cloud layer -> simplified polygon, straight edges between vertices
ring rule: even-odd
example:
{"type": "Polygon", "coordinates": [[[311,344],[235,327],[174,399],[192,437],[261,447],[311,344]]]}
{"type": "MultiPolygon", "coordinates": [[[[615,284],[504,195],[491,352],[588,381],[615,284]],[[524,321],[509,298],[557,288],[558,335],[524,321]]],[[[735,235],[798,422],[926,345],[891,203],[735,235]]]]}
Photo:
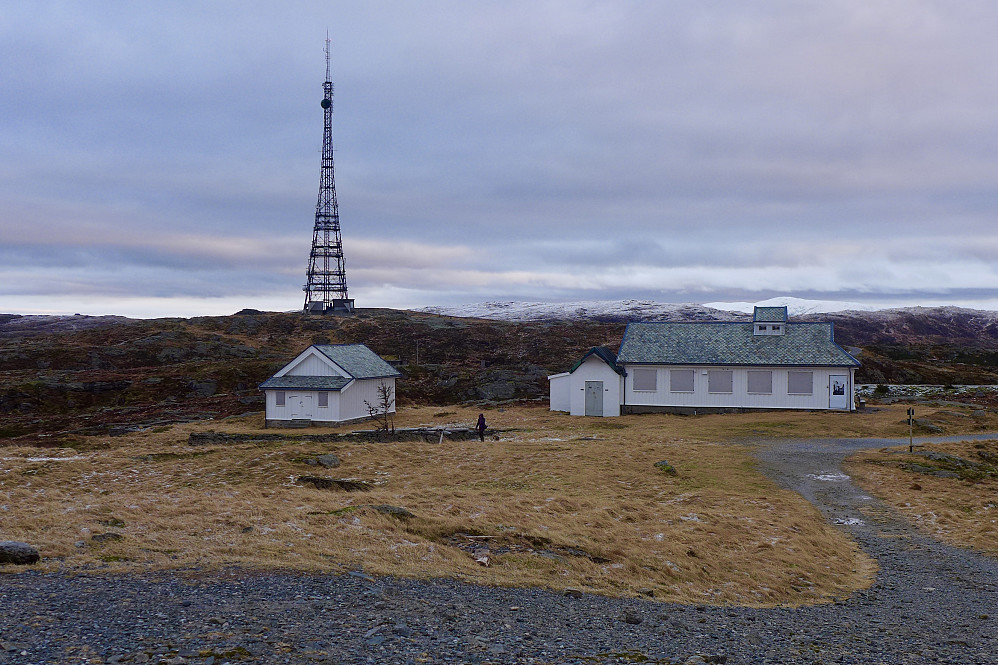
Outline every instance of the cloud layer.
{"type": "Polygon", "coordinates": [[[998,6],[986,0],[925,0],[737,3],[713,2],[384,2],[243,2],[98,5],[72,2],[17,3],[0,15],[0,168],[0,311],[184,314],[245,307],[300,308],[318,181],[324,29],[333,38],[338,192],[350,290],[360,306],[421,306],[497,299],[561,300],[631,297],[673,301],[757,300],[779,294],[896,304],[954,303],[992,307],[998,299],[998,89],[993,86],[998,49],[990,29],[998,22],[998,6]]]}

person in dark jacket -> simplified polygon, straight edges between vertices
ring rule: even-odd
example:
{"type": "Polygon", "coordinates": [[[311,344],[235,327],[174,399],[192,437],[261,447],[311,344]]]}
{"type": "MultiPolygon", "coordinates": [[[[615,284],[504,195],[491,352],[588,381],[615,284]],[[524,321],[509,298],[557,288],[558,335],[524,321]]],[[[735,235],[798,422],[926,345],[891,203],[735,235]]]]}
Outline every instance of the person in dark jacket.
{"type": "Polygon", "coordinates": [[[480,441],[484,442],[484,436],[487,426],[484,414],[479,413],[478,420],[476,425],[476,429],[480,437],[480,441]]]}

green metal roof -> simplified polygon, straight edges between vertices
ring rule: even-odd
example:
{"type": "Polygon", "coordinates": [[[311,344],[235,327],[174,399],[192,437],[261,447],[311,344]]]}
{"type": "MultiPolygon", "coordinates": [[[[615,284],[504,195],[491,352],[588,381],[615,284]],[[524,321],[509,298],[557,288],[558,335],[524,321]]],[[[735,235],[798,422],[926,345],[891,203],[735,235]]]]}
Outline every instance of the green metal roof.
{"type": "Polygon", "coordinates": [[[625,374],[624,369],[617,364],[617,355],[610,349],[604,346],[593,347],[578,361],[572,366],[568,373],[572,373],[577,370],[588,357],[595,355],[607,363],[611,369],[622,376],[625,374]]]}
{"type": "Polygon", "coordinates": [[[834,342],[832,323],[787,323],[784,335],[754,335],[752,323],[728,322],[692,323],[658,322],[636,322],[628,324],[617,358],[617,364],[710,365],[826,366],[846,367],[859,366],[859,362],[834,342]]]}
{"type": "Polygon", "coordinates": [[[337,376],[282,376],[280,377],[271,377],[259,385],[259,389],[294,390],[312,390],[339,391],[353,379],[337,376]]]}
{"type": "Polygon", "coordinates": [[[788,309],[786,306],[772,307],[757,307],[754,308],[753,321],[763,323],[783,323],[788,321],[788,309]]]}
{"type": "Polygon", "coordinates": [[[402,376],[396,369],[363,344],[346,344],[342,345],[313,345],[316,349],[343,369],[354,378],[359,379],[397,377],[402,376]]]}

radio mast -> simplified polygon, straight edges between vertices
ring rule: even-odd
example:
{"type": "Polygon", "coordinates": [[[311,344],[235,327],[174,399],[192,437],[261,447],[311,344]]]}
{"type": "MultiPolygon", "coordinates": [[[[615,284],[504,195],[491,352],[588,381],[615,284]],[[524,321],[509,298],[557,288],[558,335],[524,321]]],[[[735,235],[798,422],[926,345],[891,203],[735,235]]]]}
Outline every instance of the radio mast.
{"type": "Polygon", "coordinates": [[[348,296],[334,176],[334,153],[332,133],[333,111],[333,85],[330,72],[330,41],[327,34],[325,45],[326,73],[321,104],[324,117],[324,127],[320,181],[312,242],[307,271],[307,283],[302,287],[305,292],[304,313],[354,312],[354,302],[348,296]]]}

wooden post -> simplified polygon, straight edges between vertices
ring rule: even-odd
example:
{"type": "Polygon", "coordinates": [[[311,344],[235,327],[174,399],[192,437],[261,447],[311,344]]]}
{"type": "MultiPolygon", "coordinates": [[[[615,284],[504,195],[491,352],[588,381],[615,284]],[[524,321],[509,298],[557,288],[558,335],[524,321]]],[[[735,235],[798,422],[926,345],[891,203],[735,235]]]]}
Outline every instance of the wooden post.
{"type": "Polygon", "coordinates": [[[909,407],[907,411],[908,416],[909,432],[909,453],[913,453],[913,431],[914,411],[914,407],[909,407]]]}

